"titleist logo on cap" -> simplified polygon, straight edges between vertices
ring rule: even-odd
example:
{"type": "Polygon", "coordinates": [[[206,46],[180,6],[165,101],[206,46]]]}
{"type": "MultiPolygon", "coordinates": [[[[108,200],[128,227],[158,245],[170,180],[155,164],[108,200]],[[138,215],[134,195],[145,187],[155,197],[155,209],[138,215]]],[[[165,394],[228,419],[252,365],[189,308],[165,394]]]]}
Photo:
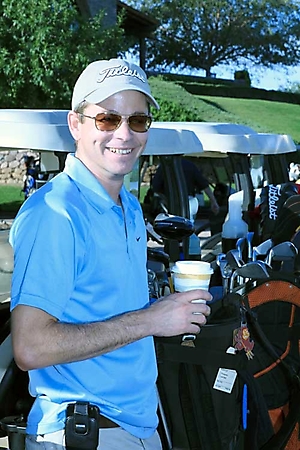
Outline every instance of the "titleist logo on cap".
{"type": "Polygon", "coordinates": [[[146,81],[145,77],[136,70],[132,70],[128,67],[123,65],[119,65],[119,66],[103,69],[99,74],[100,76],[97,80],[98,83],[101,83],[107,78],[122,76],[129,76],[134,77],[138,79],[144,83],[146,83],[146,81]]]}

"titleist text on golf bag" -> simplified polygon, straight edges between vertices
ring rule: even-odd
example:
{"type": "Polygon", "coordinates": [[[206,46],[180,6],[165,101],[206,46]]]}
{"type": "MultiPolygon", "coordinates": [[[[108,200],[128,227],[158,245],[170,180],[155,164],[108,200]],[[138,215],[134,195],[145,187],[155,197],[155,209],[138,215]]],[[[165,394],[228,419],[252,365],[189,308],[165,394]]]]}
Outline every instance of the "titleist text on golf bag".
{"type": "MultiPolygon", "coordinates": [[[[295,183],[290,182],[276,185],[271,184],[262,188],[261,197],[261,203],[260,207],[261,211],[262,239],[263,241],[270,238],[274,237],[274,234],[278,234],[278,237],[275,239],[276,243],[291,239],[292,233],[297,227],[292,223],[292,228],[281,225],[282,219],[287,217],[287,212],[283,208],[287,200],[291,197],[298,195],[298,190],[295,183]]],[[[290,218],[289,222],[293,222],[290,218]]],[[[299,223],[299,216],[297,220],[299,223]]]]}

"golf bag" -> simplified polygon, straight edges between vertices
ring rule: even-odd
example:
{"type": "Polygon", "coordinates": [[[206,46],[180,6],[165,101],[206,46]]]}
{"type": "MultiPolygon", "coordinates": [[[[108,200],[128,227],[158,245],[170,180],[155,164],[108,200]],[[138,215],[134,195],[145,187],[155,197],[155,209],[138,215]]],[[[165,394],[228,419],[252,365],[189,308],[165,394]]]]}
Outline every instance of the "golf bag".
{"type": "Polygon", "coordinates": [[[279,273],[280,279],[272,278],[258,284],[243,295],[231,293],[211,305],[212,313],[199,335],[190,345],[183,345],[182,336],[171,338],[155,338],[159,372],[158,387],[166,418],[168,430],[171,436],[172,446],[167,446],[163,439],[165,449],[177,448],[187,450],[300,450],[299,424],[300,416],[300,360],[299,356],[300,340],[300,289],[292,278],[287,280],[279,273]]]}
{"type": "Polygon", "coordinates": [[[251,389],[248,396],[248,425],[246,429],[245,444],[245,450],[300,450],[299,424],[300,416],[300,360],[299,356],[300,332],[300,288],[291,280],[284,280],[280,274],[281,279],[270,279],[253,288],[242,297],[242,303],[251,337],[254,341],[253,356],[247,364],[247,371],[250,372],[251,389]],[[260,414],[267,411],[272,429],[271,436],[268,422],[266,428],[262,430],[260,419],[260,414]]]}
{"type": "Polygon", "coordinates": [[[39,166],[39,160],[37,159],[33,156],[29,156],[25,155],[24,158],[26,170],[26,174],[24,176],[24,182],[22,191],[24,194],[26,199],[35,192],[36,188],[36,179],[38,178],[39,166]]]}
{"type": "Polygon", "coordinates": [[[234,354],[233,343],[233,334],[241,325],[239,302],[239,295],[231,294],[223,299],[210,304],[212,311],[207,324],[193,341],[183,340],[183,336],[178,336],[171,338],[155,338],[156,349],[158,362],[158,389],[166,419],[168,431],[171,437],[172,447],[164,438],[164,430],[160,429],[164,450],[175,448],[189,450],[241,450],[245,447],[243,442],[244,432],[243,417],[246,413],[247,404],[243,403],[244,381],[237,373],[244,371],[248,361],[244,351],[234,354]]]}

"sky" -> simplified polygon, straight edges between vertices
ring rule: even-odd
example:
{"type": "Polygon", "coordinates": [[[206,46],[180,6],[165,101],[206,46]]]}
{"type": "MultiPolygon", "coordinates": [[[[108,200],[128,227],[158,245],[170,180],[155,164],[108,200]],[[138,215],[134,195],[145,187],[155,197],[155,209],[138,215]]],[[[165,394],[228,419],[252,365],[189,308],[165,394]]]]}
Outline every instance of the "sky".
{"type": "MultiPolygon", "coordinates": [[[[279,69],[254,68],[248,68],[249,73],[251,81],[251,86],[253,87],[270,90],[283,90],[289,87],[294,83],[300,84],[300,66],[293,68],[279,69]]],[[[214,72],[218,78],[234,79],[234,72],[236,68],[215,67],[211,69],[213,74],[214,72]]],[[[201,73],[198,71],[198,75],[205,75],[205,72],[201,73]]]]}
{"type": "MultiPolygon", "coordinates": [[[[300,85],[300,66],[295,67],[283,68],[271,69],[255,66],[251,67],[247,67],[250,77],[252,87],[269,90],[284,90],[288,88],[293,84],[296,83],[300,85]]],[[[242,70],[242,67],[216,66],[211,69],[211,72],[216,74],[216,77],[225,79],[234,80],[234,74],[235,70],[242,70]]],[[[183,73],[192,75],[205,76],[205,70],[190,71],[188,74],[187,70],[183,73]]],[[[126,53],[125,58],[137,64],[140,64],[138,58],[126,53]]]]}

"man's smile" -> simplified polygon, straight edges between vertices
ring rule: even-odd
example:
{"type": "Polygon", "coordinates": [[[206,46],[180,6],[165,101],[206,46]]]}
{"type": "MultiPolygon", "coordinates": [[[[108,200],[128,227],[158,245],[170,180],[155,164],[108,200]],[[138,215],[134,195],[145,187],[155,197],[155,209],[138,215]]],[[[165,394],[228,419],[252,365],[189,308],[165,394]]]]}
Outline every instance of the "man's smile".
{"type": "Polygon", "coordinates": [[[113,147],[107,149],[110,151],[110,152],[124,155],[131,153],[133,150],[132,148],[128,149],[124,149],[112,148],[113,147]]]}

